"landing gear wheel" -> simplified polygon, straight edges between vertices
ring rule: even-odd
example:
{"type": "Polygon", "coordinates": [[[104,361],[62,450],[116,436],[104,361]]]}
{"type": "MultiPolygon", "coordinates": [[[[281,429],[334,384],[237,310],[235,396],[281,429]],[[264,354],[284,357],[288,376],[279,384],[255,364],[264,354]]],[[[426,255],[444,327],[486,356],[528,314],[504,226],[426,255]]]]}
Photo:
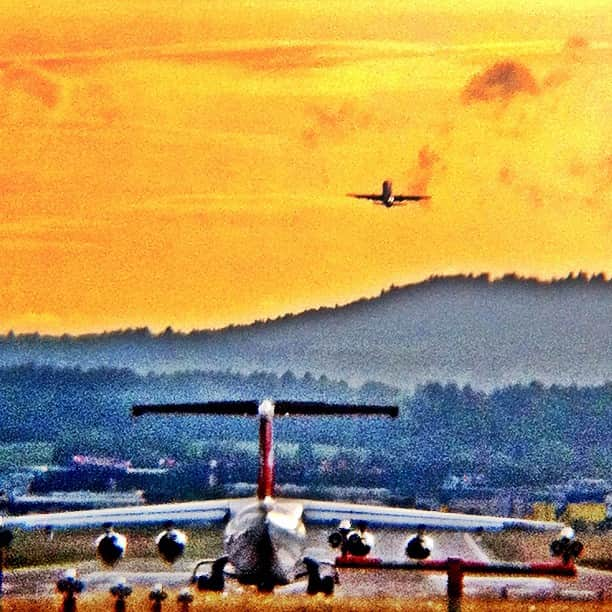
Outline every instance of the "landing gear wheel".
{"type": "Polygon", "coordinates": [[[334,591],[335,584],[334,577],[328,575],[321,579],[320,591],[326,595],[332,595],[334,591]]]}
{"type": "Polygon", "coordinates": [[[274,589],[274,582],[270,580],[264,580],[258,584],[258,591],[261,593],[272,593],[274,589]]]}

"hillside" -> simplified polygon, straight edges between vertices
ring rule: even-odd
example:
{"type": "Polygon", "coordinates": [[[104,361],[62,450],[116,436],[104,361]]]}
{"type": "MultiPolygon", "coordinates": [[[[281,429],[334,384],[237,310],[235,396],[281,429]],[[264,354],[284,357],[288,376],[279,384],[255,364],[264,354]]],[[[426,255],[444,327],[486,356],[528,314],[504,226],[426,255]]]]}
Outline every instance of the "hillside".
{"type": "Polygon", "coordinates": [[[52,337],[33,334],[0,336],[0,363],[6,365],[30,362],[60,366],[101,367],[129,367],[141,372],[192,369],[247,372],[263,370],[281,373],[290,370],[301,377],[306,372],[359,384],[369,380],[382,381],[404,389],[432,380],[489,388],[537,379],[545,384],[599,384],[612,378],[612,284],[601,275],[589,279],[583,275],[549,283],[509,276],[492,282],[487,276],[443,277],[389,290],[376,297],[333,308],[322,308],[269,321],[211,331],[174,332],[170,328],[156,336],[146,328],[93,335],[52,337]]]}

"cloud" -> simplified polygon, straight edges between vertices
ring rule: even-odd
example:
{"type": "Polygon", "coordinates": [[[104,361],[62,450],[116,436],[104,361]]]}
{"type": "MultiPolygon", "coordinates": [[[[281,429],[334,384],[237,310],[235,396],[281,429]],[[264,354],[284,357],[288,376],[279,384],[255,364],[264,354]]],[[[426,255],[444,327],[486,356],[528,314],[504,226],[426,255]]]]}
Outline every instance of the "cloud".
{"type": "Polygon", "coordinates": [[[413,177],[410,186],[410,190],[417,194],[426,194],[430,183],[434,173],[434,169],[441,163],[441,156],[427,145],[425,145],[419,150],[415,164],[413,168],[410,172],[410,176],[413,177]]]}
{"type": "Polygon", "coordinates": [[[587,39],[580,36],[570,37],[566,42],[559,57],[559,64],[542,80],[542,87],[552,88],[557,87],[563,84],[576,74],[579,69],[581,64],[586,63],[591,52],[591,46],[587,39]]]}
{"type": "Polygon", "coordinates": [[[462,101],[467,104],[480,101],[508,100],[520,93],[536,94],[539,90],[538,85],[528,68],[518,62],[510,61],[504,61],[495,64],[483,72],[476,75],[467,83],[462,92],[462,101]]]}
{"type": "Polygon", "coordinates": [[[368,129],[371,125],[373,117],[371,112],[360,109],[356,103],[351,101],[346,101],[337,107],[327,107],[320,105],[312,106],[307,109],[307,113],[311,118],[311,124],[302,132],[302,139],[307,145],[314,146],[318,145],[321,139],[341,139],[361,130],[368,129]]]}
{"type": "MultiPolygon", "coordinates": [[[[92,128],[111,125],[124,116],[124,109],[134,102],[125,95],[123,101],[118,94],[121,88],[108,73],[77,75],[52,75],[35,64],[6,60],[0,63],[0,119],[14,125],[53,125],[65,127],[92,128]]],[[[6,178],[0,172],[0,184],[6,178]]]]}
{"type": "Polygon", "coordinates": [[[515,174],[513,170],[507,166],[503,166],[499,169],[498,176],[498,181],[505,185],[509,185],[513,183],[516,178],[515,174]]]}
{"type": "Polygon", "coordinates": [[[588,49],[590,45],[588,41],[584,37],[578,36],[574,36],[569,38],[566,42],[565,47],[566,50],[588,49]]]}
{"type": "Polygon", "coordinates": [[[16,63],[5,65],[2,70],[2,75],[1,82],[8,90],[19,90],[40,101],[45,106],[50,109],[56,107],[60,99],[61,91],[61,86],[56,82],[40,71],[30,66],[16,63]]]}
{"type": "MultiPolygon", "coordinates": [[[[363,62],[417,58],[435,55],[443,57],[477,53],[482,49],[478,46],[437,46],[409,43],[380,44],[374,41],[357,40],[304,42],[297,40],[282,41],[270,40],[258,44],[254,41],[240,42],[183,43],[151,45],[138,45],[130,47],[102,47],[76,51],[68,50],[64,52],[28,54],[28,61],[45,70],[56,72],[71,72],[82,73],[102,65],[134,61],[155,61],[193,65],[216,63],[231,64],[254,71],[276,72],[330,68],[363,62]]],[[[0,66],[23,57],[18,53],[6,58],[0,58],[0,66]]]]}
{"type": "Polygon", "coordinates": [[[160,45],[107,49],[109,48],[94,49],[86,51],[39,55],[29,60],[47,71],[82,71],[106,64],[129,61],[160,61],[194,65],[206,63],[219,63],[234,64],[250,70],[276,72],[333,67],[357,61],[364,61],[392,56],[396,56],[398,52],[358,45],[324,43],[308,44],[297,42],[287,42],[262,45],[217,45],[188,44],[160,45]]]}

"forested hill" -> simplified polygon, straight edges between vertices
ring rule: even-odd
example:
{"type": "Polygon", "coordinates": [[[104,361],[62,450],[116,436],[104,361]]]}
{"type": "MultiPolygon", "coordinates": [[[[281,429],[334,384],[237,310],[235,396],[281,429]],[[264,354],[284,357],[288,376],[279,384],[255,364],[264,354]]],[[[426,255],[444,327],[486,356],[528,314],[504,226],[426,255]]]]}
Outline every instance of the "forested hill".
{"type": "Polygon", "coordinates": [[[170,328],[157,336],[146,328],[117,331],[96,335],[50,337],[33,334],[0,336],[0,363],[5,365],[31,362],[58,366],[103,367],[129,367],[140,372],[194,369],[246,372],[261,370],[283,373],[290,370],[300,377],[306,372],[360,384],[368,380],[382,381],[404,389],[429,381],[453,382],[486,388],[537,380],[545,384],[599,384],[612,379],[612,282],[599,275],[591,278],[581,275],[547,283],[511,275],[492,282],[487,276],[435,277],[421,283],[390,289],[371,299],[363,299],[341,307],[317,309],[278,319],[214,331],[175,332],[170,328]]]}

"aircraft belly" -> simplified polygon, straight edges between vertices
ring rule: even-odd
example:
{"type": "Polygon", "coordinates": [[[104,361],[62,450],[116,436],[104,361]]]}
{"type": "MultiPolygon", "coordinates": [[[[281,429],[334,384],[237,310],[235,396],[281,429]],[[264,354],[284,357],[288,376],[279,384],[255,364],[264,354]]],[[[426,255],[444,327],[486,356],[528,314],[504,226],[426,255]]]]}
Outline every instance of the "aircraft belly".
{"type": "Polygon", "coordinates": [[[297,563],[302,559],[303,554],[305,537],[299,532],[285,529],[269,521],[268,524],[268,532],[273,551],[273,557],[272,572],[281,579],[285,583],[293,581],[295,577],[297,563]]]}
{"type": "Polygon", "coordinates": [[[225,549],[240,581],[250,583],[271,582],[275,584],[286,584],[295,578],[296,566],[302,558],[305,535],[303,525],[300,520],[296,526],[286,526],[265,515],[265,513],[252,513],[248,521],[242,520],[238,528],[229,529],[225,541],[225,549]]]}

